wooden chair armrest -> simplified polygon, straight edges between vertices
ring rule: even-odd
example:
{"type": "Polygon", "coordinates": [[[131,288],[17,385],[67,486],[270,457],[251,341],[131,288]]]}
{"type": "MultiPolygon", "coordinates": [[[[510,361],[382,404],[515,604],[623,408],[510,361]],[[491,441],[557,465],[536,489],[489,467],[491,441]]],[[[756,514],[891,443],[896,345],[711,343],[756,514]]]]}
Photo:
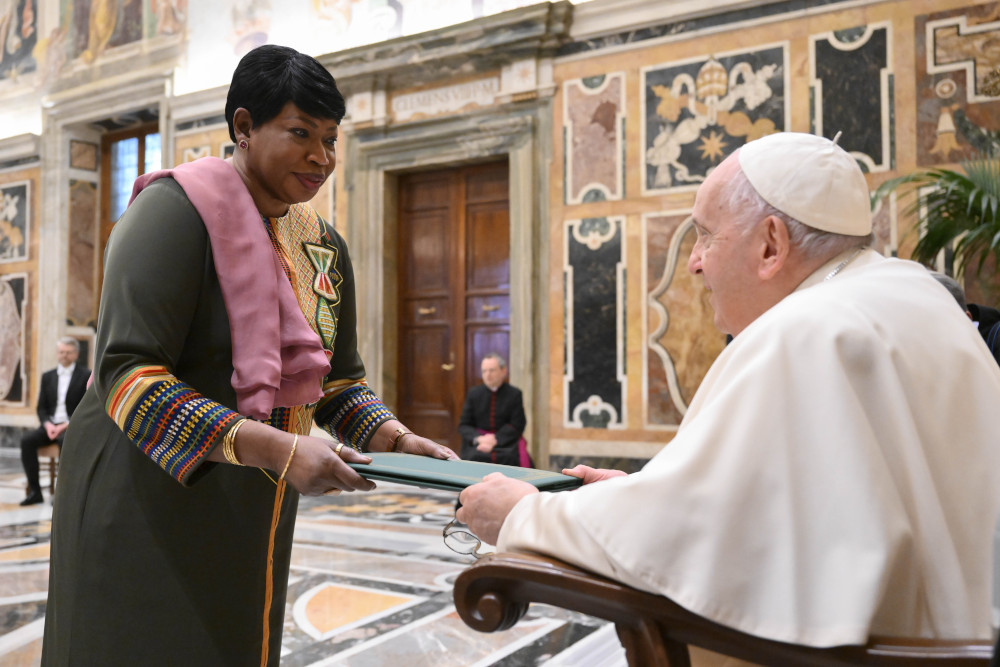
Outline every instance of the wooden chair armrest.
{"type": "Polygon", "coordinates": [[[482,558],[458,576],[454,590],[456,608],[465,623],[476,630],[490,632],[508,629],[524,616],[530,603],[544,603],[614,622],[631,665],[685,667],[689,665],[687,645],[693,645],[748,661],[772,664],[829,666],[868,665],[898,666],[935,663],[958,667],[987,666],[993,647],[988,642],[919,640],[874,639],[867,646],[845,646],[821,649],[766,640],[718,624],[690,612],[665,597],[645,592],[585,571],[555,559],[535,555],[499,553],[482,558]]]}

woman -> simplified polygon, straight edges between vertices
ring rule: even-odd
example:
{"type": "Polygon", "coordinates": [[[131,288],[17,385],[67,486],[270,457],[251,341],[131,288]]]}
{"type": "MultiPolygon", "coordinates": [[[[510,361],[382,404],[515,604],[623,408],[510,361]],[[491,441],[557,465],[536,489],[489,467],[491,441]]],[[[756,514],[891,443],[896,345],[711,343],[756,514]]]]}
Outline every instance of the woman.
{"type": "Polygon", "coordinates": [[[343,238],[306,205],[334,170],[338,125],[344,114],[344,101],[329,73],[315,60],[285,47],[263,46],[245,56],[235,71],[226,106],[230,135],[238,147],[230,161],[209,158],[138,179],[132,201],[109,240],[97,337],[95,380],[75,414],[63,449],[59,496],[54,509],[50,582],[42,664],[275,665],[279,657],[297,495],[374,489],[346,463],[369,461],[360,451],[398,451],[454,459],[451,450],[408,432],[366,386],[364,368],[357,351],[354,275],[343,238]],[[314,420],[349,447],[307,436],[314,420]]]}

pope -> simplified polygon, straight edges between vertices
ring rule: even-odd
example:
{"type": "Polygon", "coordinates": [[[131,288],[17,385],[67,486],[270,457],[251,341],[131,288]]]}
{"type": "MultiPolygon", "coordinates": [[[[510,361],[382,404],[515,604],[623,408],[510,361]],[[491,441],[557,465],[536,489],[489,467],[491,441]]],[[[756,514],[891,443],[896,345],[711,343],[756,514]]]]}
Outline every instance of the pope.
{"type": "Polygon", "coordinates": [[[747,143],[713,170],[697,193],[691,221],[698,235],[687,265],[709,292],[717,327],[735,338],[714,362],[693,399],[674,439],[640,471],[630,475],[580,466],[564,472],[583,478],[585,485],[573,492],[539,493],[521,482],[494,475],[462,492],[458,519],[500,550],[546,554],[644,590],[657,593],[710,620],[763,638],[818,647],[865,643],[870,635],[979,640],[991,638],[992,534],[1000,505],[1000,441],[990,406],[1000,405],[1000,369],[951,296],[918,263],[882,256],[870,248],[872,225],[866,179],[854,159],[834,141],[808,134],[778,133],[747,143]]]}

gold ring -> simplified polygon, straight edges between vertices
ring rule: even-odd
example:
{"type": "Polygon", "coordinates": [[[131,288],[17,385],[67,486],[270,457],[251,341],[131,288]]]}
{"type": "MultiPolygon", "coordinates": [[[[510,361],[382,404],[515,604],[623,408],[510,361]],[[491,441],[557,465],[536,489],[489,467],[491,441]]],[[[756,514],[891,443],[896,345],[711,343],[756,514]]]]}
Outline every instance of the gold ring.
{"type": "Polygon", "coordinates": [[[339,442],[341,443],[338,443],[334,450],[335,455],[340,456],[340,452],[344,446],[344,442],[339,442]]]}
{"type": "Polygon", "coordinates": [[[342,493],[342,489],[334,488],[331,489],[323,493],[322,495],[328,496],[333,495],[338,495],[342,493]]]}

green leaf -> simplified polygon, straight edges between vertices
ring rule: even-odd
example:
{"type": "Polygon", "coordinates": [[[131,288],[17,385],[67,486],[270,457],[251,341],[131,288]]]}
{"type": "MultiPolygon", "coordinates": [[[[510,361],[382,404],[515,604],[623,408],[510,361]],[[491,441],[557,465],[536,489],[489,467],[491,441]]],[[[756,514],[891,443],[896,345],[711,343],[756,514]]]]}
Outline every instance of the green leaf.
{"type": "Polygon", "coordinates": [[[872,195],[873,208],[882,199],[895,191],[900,201],[911,200],[903,211],[918,218],[913,233],[920,234],[914,249],[914,260],[931,264],[943,249],[953,247],[956,261],[967,267],[976,266],[980,269],[991,254],[1000,257],[1000,159],[976,159],[961,164],[962,171],[938,168],[919,171],[892,179],[879,186],[872,195]]]}

